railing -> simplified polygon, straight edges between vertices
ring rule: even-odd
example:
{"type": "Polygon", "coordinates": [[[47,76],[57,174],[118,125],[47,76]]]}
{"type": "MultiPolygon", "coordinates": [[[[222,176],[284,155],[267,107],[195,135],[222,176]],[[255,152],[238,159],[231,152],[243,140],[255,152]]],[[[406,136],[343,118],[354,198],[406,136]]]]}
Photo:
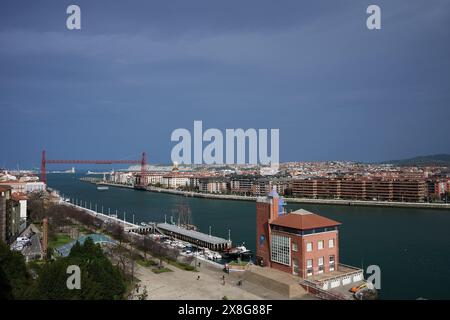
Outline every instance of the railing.
{"type": "Polygon", "coordinates": [[[301,286],[305,288],[307,292],[313,294],[320,299],[329,300],[353,300],[352,298],[343,294],[341,294],[334,292],[324,290],[321,288],[317,286],[317,284],[308,280],[303,280],[300,284],[301,286]]]}

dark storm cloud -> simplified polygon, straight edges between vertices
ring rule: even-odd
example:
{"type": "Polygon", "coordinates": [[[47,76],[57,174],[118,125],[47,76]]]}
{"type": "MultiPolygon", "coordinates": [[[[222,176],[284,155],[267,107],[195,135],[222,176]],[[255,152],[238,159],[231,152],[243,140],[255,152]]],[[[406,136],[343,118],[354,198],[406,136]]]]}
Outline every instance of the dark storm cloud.
{"type": "Polygon", "coordinates": [[[325,160],[340,159],[372,161],[412,156],[416,154],[450,152],[446,126],[450,113],[450,47],[449,43],[450,5],[449,1],[373,1],[382,7],[382,31],[368,31],[365,25],[367,1],[75,1],[82,8],[82,31],[68,31],[65,27],[67,1],[3,1],[0,7],[0,108],[3,129],[11,139],[3,139],[1,160],[13,166],[18,160],[28,166],[37,163],[39,149],[44,148],[61,157],[119,157],[144,150],[149,152],[154,162],[170,161],[170,132],[179,127],[192,128],[193,120],[203,120],[205,127],[232,128],[280,128],[282,160],[325,160]]]}

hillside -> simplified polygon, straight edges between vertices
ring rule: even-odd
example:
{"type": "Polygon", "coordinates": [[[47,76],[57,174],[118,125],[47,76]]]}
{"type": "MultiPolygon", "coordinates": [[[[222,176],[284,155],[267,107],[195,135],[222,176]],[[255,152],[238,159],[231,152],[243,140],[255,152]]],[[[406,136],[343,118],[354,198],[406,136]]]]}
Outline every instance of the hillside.
{"type": "Polygon", "coordinates": [[[435,155],[420,156],[412,158],[399,160],[393,160],[382,162],[384,163],[396,165],[401,166],[446,166],[450,167],[450,154],[439,154],[435,155]]]}

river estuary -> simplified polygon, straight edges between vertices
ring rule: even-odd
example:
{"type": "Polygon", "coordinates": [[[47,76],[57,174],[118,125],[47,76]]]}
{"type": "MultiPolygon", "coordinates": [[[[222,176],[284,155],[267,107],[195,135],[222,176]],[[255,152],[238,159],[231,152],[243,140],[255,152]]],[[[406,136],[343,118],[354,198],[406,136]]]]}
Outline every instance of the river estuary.
{"type": "MultiPolygon", "coordinates": [[[[342,263],[366,268],[370,265],[378,265],[381,269],[381,299],[415,299],[421,297],[429,299],[450,299],[450,211],[444,210],[399,208],[385,208],[327,205],[288,204],[287,211],[302,208],[338,221],[342,223],[340,230],[340,257],[342,263]]],[[[134,213],[136,223],[152,221],[163,222],[166,216],[168,221],[178,205],[185,204],[190,207],[193,223],[197,225],[201,231],[207,233],[210,225],[213,235],[227,238],[229,228],[231,232],[231,237],[235,246],[243,243],[254,252],[255,248],[255,203],[246,201],[237,201],[195,198],[112,187],[107,191],[97,191],[95,185],[79,181],[81,174],[48,174],[49,187],[57,189],[68,197],[78,198],[91,204],[93,210],[96,203],[99,212],[102,206],[105,213],[117,211],[120,219],[126,211],[126,219],[131,222],[134,213]]]]}

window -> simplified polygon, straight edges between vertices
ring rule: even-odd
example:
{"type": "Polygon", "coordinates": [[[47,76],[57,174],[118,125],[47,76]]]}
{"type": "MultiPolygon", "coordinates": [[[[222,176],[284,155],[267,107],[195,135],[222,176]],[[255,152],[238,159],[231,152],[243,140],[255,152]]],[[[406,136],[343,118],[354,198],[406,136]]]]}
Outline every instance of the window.
{"type": "Polygon", "coordinates": [[[309,252],[311,252],[313,247],[313,246],[312,242],[308,242],[307,245],[306,251],[309,252]]]}
{"type": "Polygon", "coordinates": [[[334,248],[334,239],[329,239],[328,242],[328,247],[330,248],[334,248]]]}
{"type": "Polygon", "coordinates": [[[319,241],[318,242],[318,250],[322,250],[324,246],[324,242],[325,241],[321,240],[319,241]]]}
{"type": "Polygon", "coordinates": [[[319,257],[318,260],[318,273],[323,273],[324,271],[324,259],[323,257],[319,257]]]}
{"type": "Polygon", "coordinates": [[[329,258],[329,271],[334,271],[335,269],[335,257],[334,255],[330,255],[329,258]]]}
{"type": "Polygon", "coordinates": [[[293,261],[293,273],[294,275],[298,275],[299,270],[298,259],[294,258],[293,261]]]}
{"type": "Polygon", "coordinates": [[[312,259],[308,259],[307,262],[307,276],[311,276],[313,273],[313,263],[312,259]]]}
{"type": "Polygon", "coordinates": [[[288,237],[278,235],[274,235],[272,236],[271,247],[271,260],[275,262],[276,262],[290,266],[291,265],[290,238],[288,237]]]}
{"type": "Polygon", "coordinates": [[[297,243],[293,242],[292,245],[292,250],[296,252],[298,251],[298,247],[297,243]]]}

